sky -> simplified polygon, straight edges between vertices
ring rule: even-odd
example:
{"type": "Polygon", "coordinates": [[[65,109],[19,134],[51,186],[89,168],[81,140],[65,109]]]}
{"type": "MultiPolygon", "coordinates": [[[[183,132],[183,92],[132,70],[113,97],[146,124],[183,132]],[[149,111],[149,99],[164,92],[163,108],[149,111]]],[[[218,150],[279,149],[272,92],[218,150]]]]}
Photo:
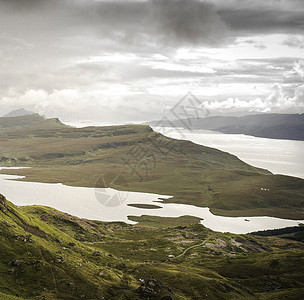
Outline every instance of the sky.
{"type": "Polygon", "coordinates": [[[296,0],[137,0],[0,0],[0,116],[20,107],[51,117],[58,117],[65,121],[94,120],[106,122],[154,120],[161,117],[189,93],[198,98],[200,107],[206,109],[212,115],[234,115],[250,113],[304,113],[304,0],[296,0]]]}

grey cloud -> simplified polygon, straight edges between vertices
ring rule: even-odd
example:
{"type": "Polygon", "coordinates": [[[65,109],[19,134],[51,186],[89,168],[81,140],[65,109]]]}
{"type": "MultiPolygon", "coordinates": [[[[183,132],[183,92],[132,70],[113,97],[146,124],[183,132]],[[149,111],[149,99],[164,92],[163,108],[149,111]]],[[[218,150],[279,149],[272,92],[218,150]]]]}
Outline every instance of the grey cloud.
{"type": "Polygon", "coordinates": [[[299,113],[304,111],[304,85],[297,86],[296,88],[291,91],[290,96],[286,94],[286,90],[279,84],[277,83],[272,86],[272,90],[267,98],[251,98],[241,99],[237,97],[232,97],[220,100],[215,100],[210,99],[203,102],[204,106],[211,111],[219,112],[223,112],[226,114],[240,112],[262,112],[285,113],[299,113]]]}
{"type": "Polygon", "coordinates": [[[266,100],[271,106],[275,106],[277,108],[281,110],[284,108],[288,107],[290,108],[300,106],[303,110],[304,104],[304,85],[301,85],[294,89],[294,95],[291,97],[286,96],[282,87],[280,84],[274,84],[272,88],[272,93],[268,96],[266,100]]]}
{"type": "Polygon", "coordinates": [[[253,1],[251,0],[213,0],[213,1],[218,7],[223,8],[243,9],[246,8],[249,10],[258,8],[261,10],[270,10],[274,9],[282,11],[295,11],[304,10],[303,5],[303,1],[301,0],[266,0],[268,1],[260,0],[253,1]]]}
{"type": "MultiPolygon", "coordinates": [[[[90,70],[81,71],[73,73],[68,67],[87,57],[97,56],[105,52],[126,52],[142,54],[149,56],[154,53],[165,53],[174,54],[175,50],[181,46],[199,46],[223,43],[227,35],[227,29],[224,22],[219,17],[214,6],[206,1],[193,0],[101,1],[85,0],[0,0],[0,27],[5,34],[0,33],[0,96],[11,87],[21,90],[32,88],[51,90],[78,85],[84,86],[91,81],[104,81],[113,78],[112,73],[117,76],[114,65],[105,66],[106,70],[99,67],[101,74],[90,74],[90,70]],[[113,69],[108,77],[109,67],[113,69]]],[[[136,69],[136,65],[129,65],[122,72],[129,75],[131,70],[136,69]]]]}
{"type": "Polygon", "coordinates": [[[219,13],[222,18],[234,29],[243,33],[257,34],[262,33],[298,33],[302,34],[304,27],[304,16],[303,12],[294,12],[274,10],[265,10],[251,9],[253,10],[245,9],[227,9],[225,10],[220,10],[219,13]]]}
{"type": "Polygon", "coordinates": [[[304,38],[301,38],[297,36],[290,35],[284,42],[283,44],[288,45],[286,46],[297,48],[304,49],[304,38]]]}
{"type": "Polygon", "coordinates": [[[304,8],[302,0],[258,0],[254,1],[250,0],[212,0],[217,6],[219,14],[233,29],[242,34],[277,33],[296,33],[303,34],[304,24],[304,8]]]}
{"type": "MultiPolygon", "coordinates": [[[[233,90],[234,83],[242,85],[260,83],[265,85],[277,82],[284,84],[284,94],[287,83],[293,91],[294,84],[300,80],[303,73],[303,64],[294,65],[294,61],[302,58],[286,58],[247,60],[234,60],[230,68],[225,57],[208,56],[209,48],[204,55],[204,46],[213,46],[221,54],[221,45],[226,45],[239,35],[246,35],[289,32],[302,34],[303,12],[300,1],[284,1],[214,0],[216,7],[210,1],[194,0],[133,0],[129,1],[59,0],[0,0],[0,107],[15,107],[25,103],[52,112],[53,116],[74,116],[79,119],[88,106],[86,114],[90,117],[97,108],[109,106],[107,115],[112,116],[116,113],[109,100],[118,101],[120,106],[129,106],[127,116],[156,112],[161,106],[175,100],[173,95],[161,97],[153,93],[153,87],[170,92],[175,90],[203,88],[214,83],[224,84],[230,90],[222,92],[236,97],[247,92],[246,88],[233,90]],[[166,57],[164,61],[173,66],[184,67],[174,69],[167,66],[154,64],[154,53],[162,54],[166,57]],[[213,74],[195,71],[196,66],[202,69],[209,65],[217,71],[213,74]],[[175,50],[183,46],[190,48],[184,57],[176,55],[175,50]],[[123,59],[115,61],[115,53],[120,53],[123,59]],[[107,55],[111,57],[108,61],[97,59],[107,55]],[[135,56],[134,60],[124,59],[130,54],[135,56]],[[227,27],[227,22],[236,31],[232,32],[227,27]],[[290,69],[290,76],[282,77],[290,69]],[[196,52],[200,55],[191,57],[196,52]],[[119,95],[119,87],[123,91],[119,95]],[[74,111],[80,111],[79,115],[74,111]]],[[[252,38],[248,37],[248,47],[262,47],[252,38]]],[[[234,44],[236,51],[243,45],[234,44]]],[[[292,41],[295,47],[298,41],[292,41]]],[[[301,97],[300,89],[297,98],[301,97]]]]}
{"type": "Polygon", "coordinates": [[[279,56],[275,58],[266,58],[248,59],[241,59],[237,61],[252,63],[256,63],[268,65],[274,65],[284,67],[286,68],[291,67],[294,63],[295,59],[292,57],[281,57],[279,56]]]}
{"type": "Polygon", "coordinates": [[[222,41],[227,32],[227,28],[225,24],[218,15],[214,6],[207,2],[183,0],[170,1],[166,0],[151,0],[152,12],[152,18],[157,29],[157,31],[161,33],[163,41],[170,40],[180,43],[191,44],[217,44],[222,41]]]}
{"type": "Polygon", "coordinates": [[[31,37],[35,35],[51,37],[77,36],[81,35],[92,34],[106,42],[107,40],[121,45],[150,46],[170,46],[218,44],[225,40],[228,29],[216,11],[215,6],[206,1],[192,0],[159,0],[137,1],[73,1],[69,0],[55,1],[32,0],[28,1],[15,0],[7,1],[1,0],[0,8],[10,8],[10,18],[0,13],[1,19],[0,24],[14,34],[24,34],[31,37]]]}
{"type": "Polygon", "coordinates": [[[46,1],[42,0],[1,0],[0,2],[3,6],[4,7],[10,9],[15,9],[19,10],[36,8],[38,6],[44,3],[46,1]]]}
{"type": "Polygon", "coordinates": [[[293,72],[303,80],[304,80],[304,60],[299,60],[294,63],[293,72]]]}
{"type": "Polygon", "coordinates": [[[227,35],[227,29],[226,25],[217,13],[215,6],[206,1],[192,0],[150,0],[145,2],[130,2],[123,1],[95,3],[93,6],[89,6],[85,8],[87,12],[94,7],[100,18],[99,23],[102,36],[106,36],[109,33],[119,40],[135,44],[139,47],[142,43],[146,46],[171,46],[220,44],[224,41],[227,35]]]}

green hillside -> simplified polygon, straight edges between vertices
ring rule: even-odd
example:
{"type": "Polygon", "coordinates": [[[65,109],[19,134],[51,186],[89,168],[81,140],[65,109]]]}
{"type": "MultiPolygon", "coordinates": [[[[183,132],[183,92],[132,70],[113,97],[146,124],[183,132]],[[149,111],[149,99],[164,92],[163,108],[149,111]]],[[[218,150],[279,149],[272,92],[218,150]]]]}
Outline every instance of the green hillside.
{"type": "MultiPolygon", "coordinates": [[[[169,202],[190,204],[203,207],[209,206],[213,213],[229,216],[247,216],[264,215],[287,218],[304,219],[304,180],[287,176],[273,175],[269,172],[246,164],[233,155],[219,150],[195,144],[189,141],[183,141],[171,139],[153,131],[148,125],[132,125],[99,127],[73,128],[63,125],[56,119],[46,120],[36,115],[12,118],[10,130],[0,129],[0,166],[27,166],[33,168],[21,170],[8,170],[9,174],[25,175],[27,181],[51,182],[61,182],[70,186],[101,187],[110,186],[116,189],[155,193],[174,196],[169,202]],[[14,126],[23,122],[26,117],[31,125],[25,126],[14,126]]],[[[5,118],[0,118],[0,124],[4,123],[5,118]]]]}
{"type": "MultiPolygon", "coordinates": [[[[304,295],[304,270],[300,267],[304,264],[303,243],[284,239],[243,235],[215,233],[198,224],[193,218],[183,217],[176,219],[172,225],[164,225],[168,221],[156,217],[148,219],[159,226],[128,225],[123,223],[105,223],[77,218],[46,207],[32,206],[17,208],[0,195],[0,237],[1,241],[0,254],[0,299],[70,299],[163,299],[188,300],[197,299],[299,299],[304,295]]],[[[137,221],[144,224],[147,220],[143,217],[137,221]]]]}

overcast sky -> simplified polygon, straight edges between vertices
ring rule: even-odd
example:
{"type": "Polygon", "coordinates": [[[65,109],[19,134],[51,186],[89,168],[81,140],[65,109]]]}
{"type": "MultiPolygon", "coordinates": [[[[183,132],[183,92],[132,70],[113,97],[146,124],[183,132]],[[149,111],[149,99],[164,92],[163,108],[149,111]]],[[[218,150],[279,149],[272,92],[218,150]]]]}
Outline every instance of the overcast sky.
{"type": "Polygon", "coordinates": [[[155,119],[161,117],[165,110],[173,106],[188,92],[192,92],[212,114],[231,114],[241,112],[265,112],[304,113],[304,0],[216,0],[210,1],[196,0],[5,0],[0,0],[0,115],[22,106],[50,117],[55,116],[65,120],[97,120],[106,122],[122,120],[127,121],[155,119]]]}

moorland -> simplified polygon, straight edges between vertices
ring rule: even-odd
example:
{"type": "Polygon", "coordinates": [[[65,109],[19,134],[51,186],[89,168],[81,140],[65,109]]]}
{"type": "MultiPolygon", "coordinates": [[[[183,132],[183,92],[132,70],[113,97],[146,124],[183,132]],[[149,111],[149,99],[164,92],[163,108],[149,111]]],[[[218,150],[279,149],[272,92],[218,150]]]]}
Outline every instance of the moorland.
{"type": "Polygon", "coordinates": [[[268,216],[295,219],[304,219],[304,179],[280,175],[273,175],[269,171],[248,165],[233,155],[216,149],[195,144],[190,141],[174,140],[154,131],[147,125],[129,125],[98,127],[72,128],[63,124],[57,119],[45,119],[37,114],[23,116],[0,118],[0,165],[31,167],[27,169],[11,170],[2,170],[1,172],[26,176],[23,180],[53,183],[61,183],[72,186],[93,187],[110,187],[123,190],[154,193],[174,196],[164,202],[184,203],[202,207],[209,207],[212,213],[225,216],[268,216]],[[105,180],[100,180],[101,174],[105,180]]]}

